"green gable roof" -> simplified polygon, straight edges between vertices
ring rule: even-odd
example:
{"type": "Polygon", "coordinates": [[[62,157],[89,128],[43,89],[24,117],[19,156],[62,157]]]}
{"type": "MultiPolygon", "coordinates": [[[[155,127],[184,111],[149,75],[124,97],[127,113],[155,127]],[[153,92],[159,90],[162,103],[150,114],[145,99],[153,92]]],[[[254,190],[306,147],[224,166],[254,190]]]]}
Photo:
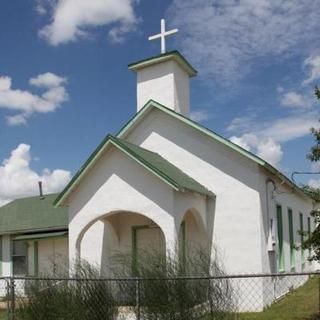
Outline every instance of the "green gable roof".
{"type": "MultiPolygon", "coordinates": [[[[133,128],[154,108],[158,109],[192,127],[200,132],[236,151],[267,170],[269,172],[283,181],[290,187],[301,195],[310,198],[307,194],[287,177],[268,163],[254,154],[244,149],[238,145],[223,137],[209,129],[178,113],[150,99],[146,104],[132,119],[127,122],[117,135],[118,141],[124,141],[126,134],[133,128]]],[[[75,186],[75,185],[79,183],[81,178],[90,167],[94,164],[105,149],[110,139],[110,135],[107,135],[105,138],[78,171],[63,191],[58,196],[54,203],[55,207],[61,205],[64,200],[75,186]]]]}
{"type": "Polygon", "coordinates": [[[166,160],[158,154],[150,151],[128,142],[122,139],[111,137],[116,143],[128,152],[135,158],[139,160],[152,171],[174,186],[176,190],[181,191],[189,191],[211,196],[215,195],[207,189],[202,185],[187,175],[178,168],[166,160]]]}
{"type": "Polygon", "coordinates": [[[259,165],[264,168],[273,175],[277,177],[284,182],[290,187],[301,195],[310,198],[303,190],[287,177],[274,167],[264,160],[247,150],[234,143],[213,131],[186,117],[179,113],[178,113],[151,99],[145,104],[145,105],[133,118],[126,123],[122,129],[118,132],[117,137],[121,138],[125,138],[126,134],[149,112],[154,108],[158,109],[186,124],[203,133],[208,136],[214,140],[219,142],[241,154],[259,165]]]}
{"type": "Polygon", "coordinates": [[[214,196],[215,195],[203,186],[166,160],[158,154],[145,149],[121,139],[115,137],[111,135],[107,135],[107,136],[94,152],[91,155],[85,163],[74,176],[65,188],[58,196],[54,202],[54,206],[59,206],[68,196],[74,187],[80,182],[81,178],[85,175],[88,170],[97,160],[110,144],[111,144],[145,167],[149,171],[155,175],[176,190],[181,192],[188,191],[194,192],[210,196],[214,196]]]}
{"type": "Polygon", "coordinates": [[[68,229],[68,213],[66,208],[55,208],[52,203],[57,196],[57,194],[49,194],[51,195],[46,195],[44,199],[40,199],[40,196],[17,199],[0,208],[0,234],[7,233],[11,233],[34,232],[47,230],[68,229]]]}

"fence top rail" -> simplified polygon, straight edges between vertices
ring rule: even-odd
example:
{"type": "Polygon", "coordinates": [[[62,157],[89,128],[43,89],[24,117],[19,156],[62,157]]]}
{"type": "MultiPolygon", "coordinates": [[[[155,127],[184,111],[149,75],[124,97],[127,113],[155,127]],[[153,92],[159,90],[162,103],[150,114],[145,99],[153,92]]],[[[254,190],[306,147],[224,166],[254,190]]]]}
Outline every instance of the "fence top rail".
{"type": "Polygon", "coordinates": [[[17,281],[21,280],[30,281],[32,280],[37,281],[108,281],[112,282],[123,281],[157,281],[161,280],[164,281],[187,280],[204,280],[227,279],[255,278],[278,278],[300,276],[309,276],[316,275],[320,276],[320,271],[315,271],[313,272],[287,273],[251,274],[238,274],[224,275],[202,276],[190,276],[168,277],[134,277],[112,278],[105,277],[97,278],[90,278],[68,277],[36,277],[24,276],[4,277],[0,277],[0,280],[9,281],[17,281]]]}

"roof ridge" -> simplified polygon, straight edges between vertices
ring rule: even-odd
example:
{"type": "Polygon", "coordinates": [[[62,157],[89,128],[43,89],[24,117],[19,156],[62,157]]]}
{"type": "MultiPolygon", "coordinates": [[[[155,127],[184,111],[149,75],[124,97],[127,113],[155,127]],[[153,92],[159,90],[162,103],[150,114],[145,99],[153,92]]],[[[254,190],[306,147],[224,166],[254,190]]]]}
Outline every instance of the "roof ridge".
{"type": "Polygon", "coordinates": [[[153,107],[165,112],[170,115],[193,127],[199,131],[222,143],[231,148],[255,162],[263,167],[272,174],[288,184],[288,185],[302,194],[310,198],[301,188],[288,177],[283,173],[270,164],[266,161],[255,154],[247,150],[235,143],[221,135],[201,124],[179,113],[152,99],[150,99],[139,111],[134,117],[130,120],[118,131],[117,136],[121,136],[129,128],[136,123],[141,116],[149,109],[153,107]]]}

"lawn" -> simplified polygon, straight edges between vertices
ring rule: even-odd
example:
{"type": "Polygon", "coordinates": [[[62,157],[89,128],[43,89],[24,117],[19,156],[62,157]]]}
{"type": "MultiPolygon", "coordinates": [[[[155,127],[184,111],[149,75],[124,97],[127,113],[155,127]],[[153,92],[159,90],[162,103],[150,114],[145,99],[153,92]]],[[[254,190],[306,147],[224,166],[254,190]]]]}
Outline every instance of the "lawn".
{"type": "Polygon", "coordinates": [[[7,311],[5,310],[0,310],[0,320],[7,320],[7,311]]]}
{"type": "Polygon", "coordinates": [[[270,306],[269,308],[262,312],[258,313],[252,313],[240,314],[240,320],[311,320],[320,319],[319,312],[319,279],[315,277],[311,279],[304,285],[300,288],[289,294],[279,301],[270,306]]]}

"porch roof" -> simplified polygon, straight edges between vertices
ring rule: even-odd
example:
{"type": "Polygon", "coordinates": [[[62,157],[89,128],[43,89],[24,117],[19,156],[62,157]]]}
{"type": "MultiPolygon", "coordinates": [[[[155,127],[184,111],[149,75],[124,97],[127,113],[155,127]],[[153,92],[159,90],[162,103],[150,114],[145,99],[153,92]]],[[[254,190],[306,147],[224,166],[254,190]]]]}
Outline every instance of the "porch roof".
{"type": "Polygon", "coordinates": [[[158,154],[131,143],[123,139],[117,138],[109,134],[88,159],[84,165],[80,169],[65,188],[58,196],[54,202],[55,207],[56,206],[62,205],[64,201],[76,186],[76,185],[80,183],[81,179],[94,164],[105,150],[111,144],[123,152],[142,165],[148,170],[168,184],[176,190],[183,192],[188,191],[210,196],[214,196],[214,193],[209,190],[158,154]]]}
{"type": "Polygon", "coordinates": [[[55,208],[52,203],[57,196],[57,194],[50,194],[41,199],[40,196],[17,199],[0,208],[0,234],[7,234],[38,231],[68,229],[68,213],[66,208],[55,208]]]}
{"type": "Polygon", "coordinates": [[[148,168],[156,173],[176,186],[179,191],[190,191],[210,196],[213,196],[214,194],[198,182],[189,176],[158,154],[138,146],[127,141],[119,138],[112,137],[115,141],[125,149],[133,156],[145,164],[148,168]]]}

